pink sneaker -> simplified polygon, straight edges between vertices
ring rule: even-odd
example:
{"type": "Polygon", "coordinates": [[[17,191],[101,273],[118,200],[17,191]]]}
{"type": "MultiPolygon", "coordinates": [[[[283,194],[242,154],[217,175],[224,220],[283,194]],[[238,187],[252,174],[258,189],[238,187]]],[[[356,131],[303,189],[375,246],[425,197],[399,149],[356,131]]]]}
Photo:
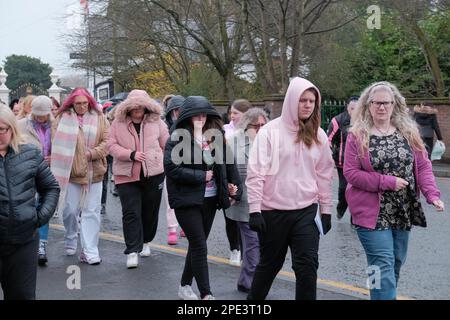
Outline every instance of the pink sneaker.
{"type": "Polygon", "coordinates": [[[168,238],[167,243],[170,245],[176,245],[178,241],[178,239],[177,232],[169,232],[168,234],[168,238]]]}
{"type": "Polygon", "coordinates": [[[101,258],[99,257],[89,258],[83,253],[85,252],[81,252],[80,256],[79,257],[80,262],[89,264],[90,265],[99,265],[101,262],[101,258]]]}
{"type": "Polygon", "coordinates": [[[186,237],[185,233],[184,232],[182,228],[180,232],[180,237],[186,237]]]}

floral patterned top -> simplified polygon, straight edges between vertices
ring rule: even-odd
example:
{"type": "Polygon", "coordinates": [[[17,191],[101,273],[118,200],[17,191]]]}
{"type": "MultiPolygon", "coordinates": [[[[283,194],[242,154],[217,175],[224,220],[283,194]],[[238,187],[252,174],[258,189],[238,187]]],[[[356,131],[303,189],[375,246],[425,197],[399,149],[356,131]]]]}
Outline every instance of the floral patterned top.
{"type": "Polygon", "coordinates": [[[399,131],[395,131],[393,134],[386,136],[379,136],[371,135],[369,138],[369,150],[372,166],[375,171],[385,175],[391,175],[403,178],[409,183],[407,187],[398,191],[384,191],[381,196],[380,211],[375,229],[378,230],[392,229],[403,230],[411,230],[412,225],[426,226],[425,216],[420,201],[416,198],[414,168],[414,157],[413,152],[406,139],[401,135],[399,131]]]}

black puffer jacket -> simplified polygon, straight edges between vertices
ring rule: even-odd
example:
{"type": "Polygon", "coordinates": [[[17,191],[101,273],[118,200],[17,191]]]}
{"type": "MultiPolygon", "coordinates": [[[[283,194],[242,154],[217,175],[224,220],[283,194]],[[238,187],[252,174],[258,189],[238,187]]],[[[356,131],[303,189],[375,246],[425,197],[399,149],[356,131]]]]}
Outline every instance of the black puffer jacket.
{"type": "Polygon", "coordinates": [[[351,122],[351,119],[348,111],[344,111],[344,112],[334,117],[329,125],[327,133],[330,143],[332,150],[332,156],[335,163],[336,167],[343,168],[346,141],[351,122]]]}
{"type": "MultiPolygon", "coordinates": [[[[211,117],[221,117],[204,97],[188,97],[181,107],[180,116],[175,123],[172,128],[171,136],[166,144],[164,156],[164,164],[169,202],[171,208],[177,209],[195,206],[203,204],[206,184],[205,180],[207,167],[203,160],[196,164],[194,159],[202,159],[202,151],[199,145],[195,143],[192,134],[192,130],[188,124],[192,116],[198,115],[204,113],[211,117]],[[175,147],[175,154],[181,157],[186,156],[181,163],[175,163],[171,156],[175,147]],[[176,129],[186,129],[186,135],[176,129]],[[190,155],[183,154],[185,150],[190,150],[190,155]]],[[[228,188],[228,183],[232,183],[238,186],[238,194],[232,198],[239,201],[242,194],[242,186],[237,169],[232,159],[232,153],[228,148],[224,140],[222,146],[216,148],[223,151],[224,159],[223,163],[216,163],[213,167],[214,176],[218,191],[218,209],[226,209],[230,207],[228,188]]],[[[213,151],[213,156],[216,155],[213,151]]]]}
{"type": "Polygon", "coordinates": [[[5,157],[0,156],[0,244],[23,244],[30,240],[37,228],[47,223],[53,215],[56,208],[59,196],[60,190],[58,183],[51,172],[47,164],[44,160],[39,149],[31,144],[25,144],[20,146],[19,153],[15,153],[11,147],[5,157]],[[39,211],[36,210],[36,202],[35,197],[37,191],[39,193],[41,205],[39,211]]]}

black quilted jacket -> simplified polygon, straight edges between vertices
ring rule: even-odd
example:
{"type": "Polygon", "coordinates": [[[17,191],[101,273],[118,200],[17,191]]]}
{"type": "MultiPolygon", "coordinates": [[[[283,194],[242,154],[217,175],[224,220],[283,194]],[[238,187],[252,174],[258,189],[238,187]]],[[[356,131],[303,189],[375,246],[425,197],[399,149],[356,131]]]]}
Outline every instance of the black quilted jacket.
{"type": "Polygon", "coordinates": [[[58,183],[51,172],[47,164],[44,160],[39,149],[31,144],[25,144],[20,146],[18,153],[15,153],[11,147],[5,157],[0,155],[0,244],[23,244],[30,240],[33,236],[37,228],[47,223],[53,215],[56,208],[59,196],[60,190],[58,183]],[[40,200],[41,204],[39,210],[36,209],[36,203],[35,196],[37,191],[40,196],[40,200]]]}

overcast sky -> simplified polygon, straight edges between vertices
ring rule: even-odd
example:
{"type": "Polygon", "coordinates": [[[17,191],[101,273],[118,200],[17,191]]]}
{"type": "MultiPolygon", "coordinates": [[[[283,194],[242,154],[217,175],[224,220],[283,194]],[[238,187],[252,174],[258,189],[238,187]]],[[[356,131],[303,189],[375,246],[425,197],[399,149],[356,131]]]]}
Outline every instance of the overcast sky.
{"type": "Polygon", "coordinates": [[[3,65],[6,57],[12,54],[27,55],[34,57],[39,58],[44,62],[49,64],[54,68],[55,72],[62,76],[74,72],[70,68],[69,52],[67,51],[61,38],[62,34],[67,33],[70,27],[79,23],[80,19],[78,15],[71,15],[71,13],[81,10],[79,0],[0,0],[0,11],[1,15],[0,26],[0,65],[3,65]]]}

